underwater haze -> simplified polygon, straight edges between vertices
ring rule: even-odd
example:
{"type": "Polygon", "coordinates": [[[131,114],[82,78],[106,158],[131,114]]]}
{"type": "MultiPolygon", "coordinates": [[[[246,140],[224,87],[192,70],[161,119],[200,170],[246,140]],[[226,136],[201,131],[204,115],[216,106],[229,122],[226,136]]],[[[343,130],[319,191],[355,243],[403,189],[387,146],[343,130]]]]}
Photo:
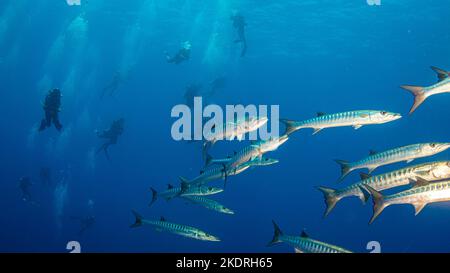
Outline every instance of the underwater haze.
{"type": "MultiPolygon", "coordinates": [[[[388,207],[372,225],[368,225],[372,212],[372,200],[363,205],[357,198],[342,199],[326,219],[323,194],[315,187],[323,186],[339,189],[359,181],[359,171],[352,172],[343,182],[337,182],[341,171],[335,159],[356,161],[369,155],[369,150],[381,151],[417,143],[450,141],[450,94],[441,94],[428,99],[412,115],[408,114],[414,99],[401,85],[430,86],[438,81],[430,66],[450,70],[450,2],[446,0],[381,0],[381,5],[369,5],[366,0],[130,0],[81,0],[78,6],[63,0],[2,0],[0,7],[1,150],[0,155],[0,252],[70,252],[65,247],[70,240],[80,242],[82,252],[220,252],[271,252],[292,253],[294,248],[284,244],[267,247],[273,236],[273,219],[286,234],[299,236],[304,229],[312,238],[358,252],[368,253],[367,244],[372,241],[379,242],[382,252],[450,252],[450,203],[443,202],[429,205],[416,217],[412,206],[402,205],[388,207]],[[235,176],[228,177],[224,192],[210,197],[236,212],[233,216],[209,210],[180,198],[167,201],[160,198],[150,207],[152,196],[151,187],[161,192],[169,185],[180,186],[179,176],[190,178],[197,176],[204,165],[201,143],[173,140],[171,110],[175,105],[186,103],[186,87],[197,83],[206,91],[214,80],[223,77],[225,82],[206,102],[221,105],[279,105],[281,119],[304,120],[314,117],[317,112],[331,113],[369,109],[390,111],[403,114],[401,119],[384,124],[365,126],[357,130],[350,127],[326,129],[314,136],[309,128],[293,133],[285,144],[264,156],[280,160],[275,165],[254,168],[235,176]],[[220,238],[220,242],[199,241],[167,232],[159,232],[150,226],[130,228],[135,220],[132,210],[151,220],[159,220],[162,215],[169,222],[195,227],[220,238]],[[55,88],[61,89],[60,132],[53,126],[39,132],[47,92],[55,88]],[[97,135],[119,118],[124,118],[124,129],[116,144],[110,146],[107,155],[99,149],[104,142],[97,135]],[[166,54],[174,56],[187,40],[191,43],[190,58],[180,63],[169,63],[166,54]],[[246,53],[231,19],[236,13],[245,17],[246,53]],[[19,186],[24,177],[30,178],[30,198],[25,198],[19,186]]],[[[249,141],[220,141],[209,150],[213,158],[224,158],[249,145],[249,141]]],[[[429,157],[417,159],[409,165],[440,160],[450,160],[450,150],[429,157]]],[[[409,166],[404,161],[378,168],[373,174],[379,174],[409,166]]],[[[207,184],[223,188],[224,180],[216,180],[207,184]]]]}

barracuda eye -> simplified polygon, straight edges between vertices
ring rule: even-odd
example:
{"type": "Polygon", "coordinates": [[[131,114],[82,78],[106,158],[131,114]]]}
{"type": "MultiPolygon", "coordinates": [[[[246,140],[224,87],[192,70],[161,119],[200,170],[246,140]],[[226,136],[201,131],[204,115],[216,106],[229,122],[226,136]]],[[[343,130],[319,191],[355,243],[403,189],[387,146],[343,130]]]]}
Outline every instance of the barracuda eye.
{"type": "Polygon", "coordinates": [[[435,145],[437,144],[433,143],[429,145],[432,147],[430,148],[435,148],[437,146],[435,145]]]}
{"type": "Polygon", "coordinates": [[[387,112],[385,111],[381,111],[381,113],[380,111],[381,115],[385,116],[386,114],[387,116],[387,112]]]}

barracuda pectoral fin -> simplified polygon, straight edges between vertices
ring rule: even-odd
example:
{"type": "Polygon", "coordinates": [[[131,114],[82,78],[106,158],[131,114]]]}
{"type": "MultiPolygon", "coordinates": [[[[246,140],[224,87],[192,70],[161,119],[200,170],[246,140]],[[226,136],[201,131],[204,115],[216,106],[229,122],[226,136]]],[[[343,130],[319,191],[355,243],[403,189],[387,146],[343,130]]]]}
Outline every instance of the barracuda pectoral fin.
{"type": "Polygon", "coordinates": [[[237,135],[237,137],[238,141],[242,141],[244,138],[244,134],[241,134],[237,135]]]}
{"type": "Polygon", "coordinates": [[[416,177],[415,180],[411,179],[410,178],[410,183],[413,184],[414,189],[416,187],[421,187],[429,185],[431,182],[422,178],[418,177],[416,177]]]}
{"type": "Polygon", "coordinates": [[[408,164],[414,161],[414,159],[410,159],[405,162],[408,164]]]}
{"type": "Polygon", "coordinates": [[[363,125],[355,125],[352,127],[356,130],[360,129],[363,125]]]}
{"type": "Polygon", "coordinates": [[[312,135],[316,135],[317,134],[324,129],[322,128],[313,128],[313,130],[314,130],[312,135]]]}
{"type": "Polygon", "coordinates": [[[422,202],[418,202],[411,204],[414,206],[415,210],[415,216],[416,216],[424,209],[427,204],[422,202]]]}

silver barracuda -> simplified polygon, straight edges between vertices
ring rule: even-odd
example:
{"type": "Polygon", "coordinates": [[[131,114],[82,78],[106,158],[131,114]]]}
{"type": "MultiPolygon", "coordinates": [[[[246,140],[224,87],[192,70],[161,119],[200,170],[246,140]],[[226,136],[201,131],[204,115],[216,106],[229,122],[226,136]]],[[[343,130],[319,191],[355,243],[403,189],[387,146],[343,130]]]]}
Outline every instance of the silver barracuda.
{"type": "Polygon", "coordinates": [[[274,221],[273,222],[274,230],[274,234],[273,238],[271,242],[267,245],[270,246],[283,242],[288,244],[294,247],[296,253],[350,253],[352,252],[340,247],[329,244],[312,239],[303,231],[300,236],[295,236],[285,235],[274,221]]]}
{"type": "Polygon", "coordinates": [[[384,196],[380,193],[369,186],[365,186],[362,190],[367,189],[372,196],[373,202],[373,215],[369,223],[369,224],[373,223],[386,207],[398,204],[409,204],[414,206],[415,210],[415,215],[418,215],[424,208],[428,204],[433,203],[450,201],[450,180],[446,180],[439,182],[430,182],[418,177],[414,187],[410,189],[394,194],[388,196],[384,196]]]}
{"type": "Polygon", "coordinates": [[[205,156],[208,149],[218,141],[221,140],[232,140],[236,138],[240,141],[244,138],[245,134],[256,131],[263,126],[268,123],[268,117],[262,117],[260,118],[252,116],[241,119],[234,122],[229,122],[222,125],[222,128],[214,128],[215,131],[209,135],[205,136],[206,140],[203,146],[203,155],[205,156]]]}
{"type": "Polygon", "coordinates": [[[414,103],[410,111],[411,115],[425,100],[431,96],[444,93],[450,93],[450,72],[441,69],[436,67],[431,67],[438,75],[439,80],[436,84],[426,87],[406,85],[400,87],[410,92],[414,97],[414,103]]]}
{"type": "Polygon", "coordinates": [[[235,213],[231,210],[225,207],[217,201],[200,196],[186,196],[182,198],[188,201],[202,206],[208,209],[222,213],[227,214],[233,214],[235,213]]]}
{"type": "Polygon", "coordinates": [[[316,134],[322,130],[327,128],[351,126],[357,129],[361,128],[363,126],[373,124],[381,124],[393,121],[401,118],[401,114],[384,111],[376,110],[359,110],[355,111],[351,111],[332,114],[318,113],[317,117],[302,121],[295,121],[284,119],[280,120],[286,125],[286,134],[291,134],[299,129],[310,128],[314,130],[314,134],[316,134]]]}
{"type": "Polygon", "coordinates": [[[184,225],[167,222],[163,217],[158,221],[145,219],[135,211],[132,211],[135,217],[135,223],[130,228],[135,228],[144,225],[148,225],[153,226],[156,230],[161,232],[163,231],[172,233],[186,237],[198,240],[207,241],[220,241],[220,239],[201,230],[196,228],[184,225]]]}
{"type": "Polygon", "coordinates": [[[378,167],[398,162],[404,161],[408,163],[412,162],[414,159],[426,157],[434,155],[444,151],[450,148],[450,143],[423,143],[410,145],[401,147],[378,153],[373,151],[371,151],[369,156],[359,161],[351,163],[341,160],[335,160],[341,167],[342,175],[341,180],[351,172],[351,171],[359,169],[368,169],[370,175],[378,167]]]}
{"type": "Polygon", "coordinates": [[[152,194],[152,200],[149,206],[156,202],[157,198],[162,198],[166,200],[170,200],[177,197],[190,196],[205,196],[217,194],[224,191],[220,188],[199,185],[192,187],[182,183],[182,187],[175,187],[169,184],[167,190],[163,192],[158,193],[155,189],[151,188],[152,194]]]}
{"type": "Polygon", "coordinates": [[[269,140],[261,141],[255,143],[234,154],[232,157],[224,159],[209,159],[206,164],[220,164],[224,166],[228,173],[229,171],[236,172],[238,166],[253,160],[257,158],[261,159],[264,154],[276,150],[290,138],[286,135],[283,136],[271,138],[269,140]]]}
{"type": "Polygon", "coordinates": [[[223,179],[227,176],[237,175],[253,167],[262,166],[266,166],[278,163],[279,161],[275,159],[267,158],[256,158],[255,159],[245,163],[238,166],[235,171],[228,171],[227,175],[225,175],[224,166],[211,167],[201,172],[201,174],[195,178],[191,180],[189,180],[183,177],[179,177],[181,181],[188,184],[189,186],[202,185],[206,184],[212,181],[223,179]]]}
{"type": "Polygon", "coordinates": [[[323,193],[326,206],[326,210],[324,216],[327,216],[341,199],[352,196],[359,197],[364,204],[365,204],[370,196],[366,191],[361,190],[361,187],[369,186],[375,190],[380,191],[410,184],[412,180],[416,180],[417,177],[430,181],[434,181],[446,179],[450,179],[450,161],[440,161],[436,162],[426,163],[401,169],[387,173],[374,176],[370,176],[366,174],[361,174],[361,181],[347,187],[338,190],[326,187],[317,187],[323,193]]]}

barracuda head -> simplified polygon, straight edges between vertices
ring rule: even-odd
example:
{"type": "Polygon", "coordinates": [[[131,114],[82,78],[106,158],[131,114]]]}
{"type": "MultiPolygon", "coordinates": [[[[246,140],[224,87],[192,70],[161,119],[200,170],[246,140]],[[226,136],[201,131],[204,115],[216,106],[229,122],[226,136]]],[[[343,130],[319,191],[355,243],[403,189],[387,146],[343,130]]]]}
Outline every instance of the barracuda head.
{"type": "Polygon", "coordinates": [[[261,154],[277,150],[278,148],[279,147],[285,143],[289,138],[287,135],[284,135],[280,137],[270,138],[269,140],[263,141],[259,143],[259,147],[261,154]]]}
{"type": "Polygon", "coordinates": [[[279,162],[279,160],[270,158],[262,158],[260,161],[259,159],[257,164],[260,166],[267,166],[275,164],[279,162]]]}
{"type": "Polygon", "coordinates": [[[234,211],[231,210],[227,208],[223,207],[221,208],[221,212],[227,214],[234,215],[234,211]]]}
{"type": "Polygon", "coordinates": [[[450,177],[450,161],[438,161],[440,162],[436,162],[429,164],[425,164],[418,168],[415,172],[415,174],[423,179],[431,181],[433,181],[445,179],[449,179],[450,177]]]}
{"type": "Polygon", "coordinates": [[[205,188],[201,191],[211,195],[223,192],[223,189],[214,187],[203,187],[205,188]]]}
{"type": "Polygon", "coordinates": [[[427,143],[422,145],[421,150],[423,154],[429,155],[433,155],[444,151],[450,148],[450,143],[442,143],[434,142],[432,143],[427,143]]]}
{"type": "Polygon", "coordinates": [[[245,129],[249,131],[254,131],[263,126],[268,122],[268,118],[267,117],[263,117],[259,118],[254,116],[250,116],[252,117],[249,117],[245,120],[244,125],[245,129]]]}
{"type": "Polygon", "coordinates": [[[202,231],[199,231],[195,233],[194,236],[196,239],[206,241],[213,241],[218,242],[221,240],[218,237],[208,234],[202,231]]]}
{"type": "Polygon", "coordinates": [[[370,117],[371,121],[373,121],[379,124],[381,124],[393,121],[401,118],[402,117],[401,114],[397,113],[390,112],[386,111],[373,111],[370,113],[370,117]]]}

